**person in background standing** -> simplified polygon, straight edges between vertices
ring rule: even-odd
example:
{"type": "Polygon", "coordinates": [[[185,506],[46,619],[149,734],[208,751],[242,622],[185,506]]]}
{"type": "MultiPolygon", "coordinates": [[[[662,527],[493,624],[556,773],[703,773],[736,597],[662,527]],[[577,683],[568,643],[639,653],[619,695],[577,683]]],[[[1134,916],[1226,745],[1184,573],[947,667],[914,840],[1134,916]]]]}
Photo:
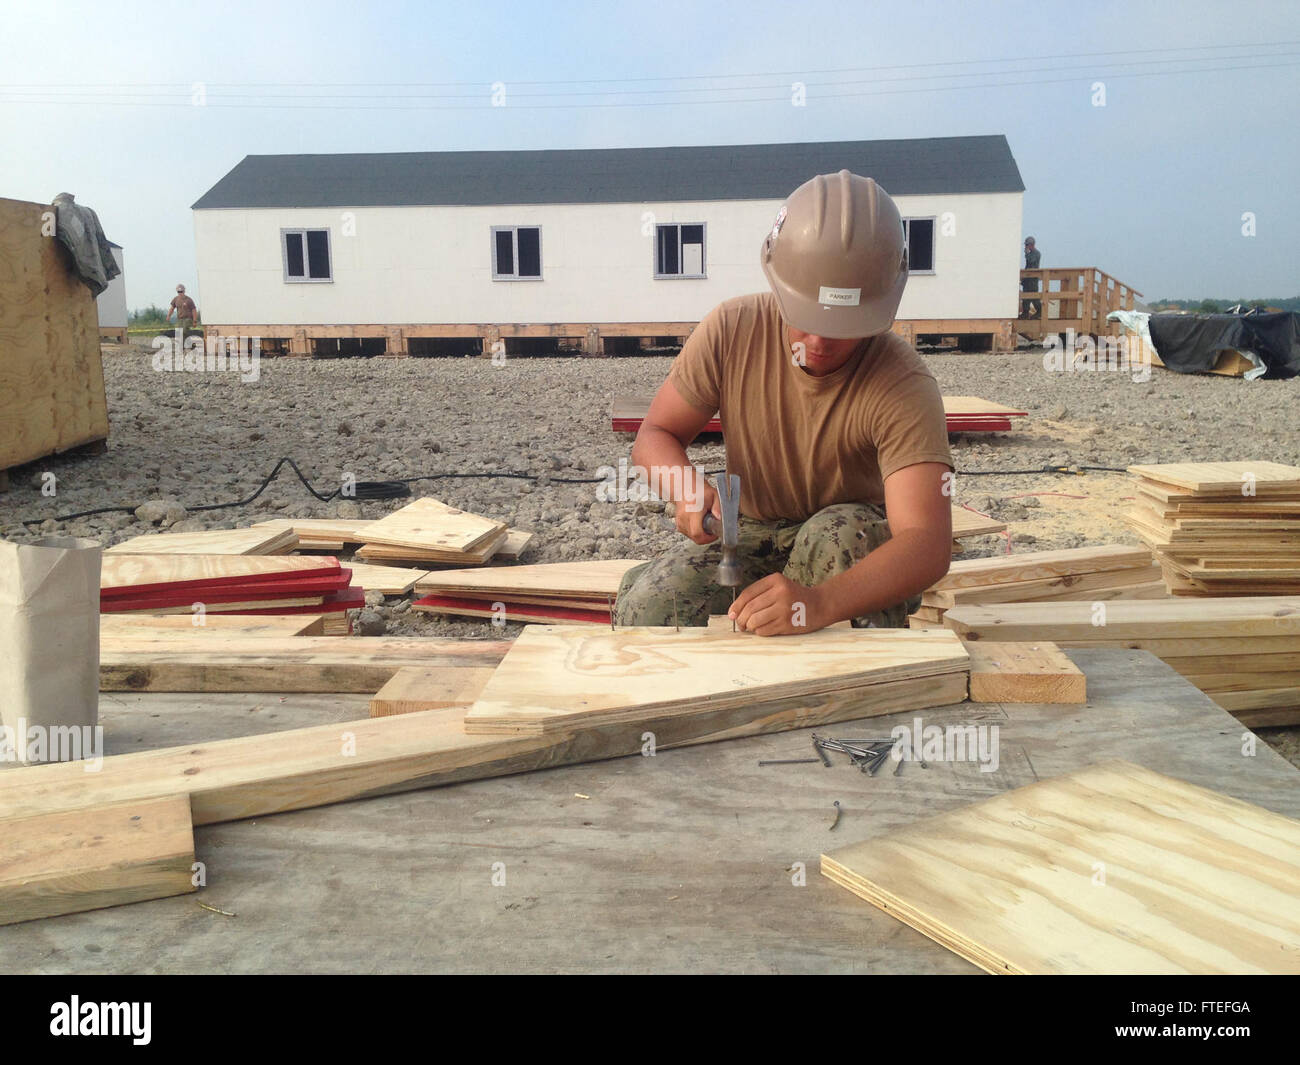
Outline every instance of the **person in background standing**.
{"type": "Polygon", "coordinates": [[[199,319],[198,309],[194,301],[186,293],[184,284],[177,284],[176,295],[170,302],[166,321],[170,322],[174,313],[182,330],[182,336],[194,328],[199,319]]]}
{"type": "MultiPolygon", "coordinates": [[[[1025,239],[1024,247],[1025,261],[1025,269],[1035,270],[1040,268],[1041,253],[1036,247],[1035,238],[1030,236],[1025,239]]],[[[1041,314],[1041,302],[1037,300],[1025,301],[1022,307],[1020,317],[1024,318],[1037,319],[1041,314]]],[[[1039,292],[1039,282],[1037,278],[1023,278],[1021,284],[1021,292],[1039,292]]]]}

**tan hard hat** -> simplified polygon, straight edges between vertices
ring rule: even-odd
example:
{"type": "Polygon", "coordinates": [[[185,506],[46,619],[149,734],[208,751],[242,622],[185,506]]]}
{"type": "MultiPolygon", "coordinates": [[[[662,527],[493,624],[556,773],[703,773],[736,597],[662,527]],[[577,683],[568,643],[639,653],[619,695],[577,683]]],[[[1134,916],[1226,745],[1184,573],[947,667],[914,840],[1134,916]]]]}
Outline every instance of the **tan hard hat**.
{"type": "Polygon", "coordinates": [[[908,276],[907,254],[901,217],[891,197],[871,179],[842,170],[836,174],[816,176],[796,189],[787,199],[762,247],[762,266],[786,322],[800,331],[839,340],[882,334],[892,326],[908,276]]]}

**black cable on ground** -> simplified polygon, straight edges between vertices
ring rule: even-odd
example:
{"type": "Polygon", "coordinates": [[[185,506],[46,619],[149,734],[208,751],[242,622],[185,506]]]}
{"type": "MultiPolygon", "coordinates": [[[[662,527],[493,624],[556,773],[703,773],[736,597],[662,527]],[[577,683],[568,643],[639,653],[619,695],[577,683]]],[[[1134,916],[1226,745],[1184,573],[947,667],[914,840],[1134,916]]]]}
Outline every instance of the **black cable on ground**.
{"type": "MultiPolygon", "coordinates": [[[[607,478],[564,478],[513,471],[496,472],[454,472],[424,475],[387,481],[359,481],[350,486],[346,499],[361,501],[379,501],[411,496],[409,485],[421,481],[449,479],[513,479],[560,484],[600,484],[607,478]]],[[[342,488],[338,488],[326,495],[318,492],[291,458],[286,456],[281,458],[252,494],[243,499],[228,502],[192,505],[185,508],[191,512],[208,511],[245,506],[256,500],[277,477],[284,466],[288,465],[305,488],[320,502],[329,502],[342,495],[342,488]]],[[[1027,475],[1041,473],[1079,473],[1083,471],[1128,472],[1122,468],[1095,466],[1045,466],[1034,469],[1022,470],[971,470],[957,471],[958,476],[1027,475]]],[[[64,515],[54,516],[53,520],[63,522],[106,513],[134,513],[136,506],[110,506],[64,515]]],[[[19,519],[18,524],[31,525],[51,519],[47,517],[19,519]]],[[[724,470],[706,470],[707,475],[722,474],[724,470]]]]}

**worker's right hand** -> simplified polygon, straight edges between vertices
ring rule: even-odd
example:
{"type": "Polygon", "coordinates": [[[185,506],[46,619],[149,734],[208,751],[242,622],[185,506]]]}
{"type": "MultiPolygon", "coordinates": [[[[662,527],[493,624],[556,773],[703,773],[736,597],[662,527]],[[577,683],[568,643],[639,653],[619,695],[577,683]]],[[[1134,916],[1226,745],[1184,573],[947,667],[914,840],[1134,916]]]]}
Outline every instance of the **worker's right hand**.
{"type": "Polygon", "coordinates": [[[716,540],[720,531],[722,514],[719,497],[713,486],[705,478],[700,478],[694,495],[677,502],[675,506],[675,523],[677,530],[697,544],[707,544],[716,540]],[[711,513],[715,516],[717,532],[710,534],[704,530],[704,520],[706,515],[711,513]]]}

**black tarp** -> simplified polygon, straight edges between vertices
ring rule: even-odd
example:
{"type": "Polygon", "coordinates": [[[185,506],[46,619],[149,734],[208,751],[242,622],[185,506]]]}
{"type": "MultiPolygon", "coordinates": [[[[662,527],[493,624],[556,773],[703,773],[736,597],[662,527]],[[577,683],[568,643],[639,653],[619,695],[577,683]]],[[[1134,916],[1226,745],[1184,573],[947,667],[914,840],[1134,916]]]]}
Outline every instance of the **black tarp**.
{"type": "Polygon", "coordinates": [[[1267,369],[1265,376],[1272,378],[1289,378],[1300,375],[1300,312],[1251,312],[1243,315],[1225,314],[1152,314],[1148,322],[1152,341],[1160,358],[1170,370],[1185,373],[1206,372],[1214,367],[1219,352],[1227,348],[1252,351],[1258,355],[1267,369]]]}

